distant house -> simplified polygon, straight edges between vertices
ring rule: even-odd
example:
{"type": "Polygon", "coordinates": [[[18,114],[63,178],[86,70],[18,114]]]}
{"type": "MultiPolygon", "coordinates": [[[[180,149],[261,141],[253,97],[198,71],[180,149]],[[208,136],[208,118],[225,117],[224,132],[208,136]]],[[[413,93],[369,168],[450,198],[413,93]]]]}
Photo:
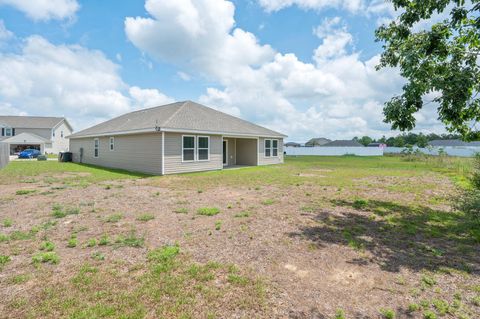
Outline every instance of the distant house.
{"type": "Polygon", "coordinates": [[[61,117],[48,117],[26,116],[0,116],[0,141],[9,145],[10,154],[12,155],[28,148],[37,149],[44,153],[58,153],[62,151],[67,151],[69,147],[69,142],[67,136],[71,134],[73,130],[71,126],[65,118],[61,117]]]}
{"type": "Polygon", "coordinates": [[[385,145],[384,143],[373,142],[369,144],[368,143],[367,147],[381,147],[385,145]]]}
{"type": "Polygon", "coordinates": [[[429,145],[433,147],[480,147],[480,141],[470,142],[465,142],[458,139],[453,139],[455,140],[433,140],[429,142],[429,145]]]}
{"type": "Polygon", "coordinates": [[[300,143],[292,142],[287,142],[289,143],[285,143],[284,146],[287,147],[301,147],[301,144],[300,143]]]}
{"type": "Polygon", "coordinates": [[[73,161],[158,175],[222,169],[229,166],[242,165],[254,166],[283,163],[283,139],[285,135],[190,101],[185,101],[137,111],[126,114],[78,132],[70,136],[70,150],[73,154],[73,161]]]}
{"type": "Polygon", "coordinates": [[[326,138],[313,138],[304,144],[306,145],[304,146],[309,147],[322,146],[330,142],[331,142],[331,140],[326,138]]]}
{"type": "Polygon", "coordinates": [[[354,140],[336,140],[332,141],[321,146],[326,147],[365,147],[362,144],[354,140]]]}

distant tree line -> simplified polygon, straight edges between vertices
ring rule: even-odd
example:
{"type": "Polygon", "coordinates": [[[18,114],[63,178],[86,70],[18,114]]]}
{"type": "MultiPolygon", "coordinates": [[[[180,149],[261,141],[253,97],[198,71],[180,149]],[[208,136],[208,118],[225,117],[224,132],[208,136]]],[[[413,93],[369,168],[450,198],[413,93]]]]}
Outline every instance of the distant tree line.
{"type": "Polygon", "coordinates": [[[459,139],[462,137],[458,134],[443,134],[439,135],[433,133],[426,135],[422,133],[418,134],[412,133],[404,133],[393,137],[386,138],[384,135],[381,139],[376,140],[368,136],[359,137],[355,137],[353,140],[357,141],[365,146],[369,145],[371,143],[380,143],[385,144],[390,147],[404,147],[408,145],[415,145],[422,148],[427,146],[430,141],[442,139],[443,140],[448,140],[459,139]]]}

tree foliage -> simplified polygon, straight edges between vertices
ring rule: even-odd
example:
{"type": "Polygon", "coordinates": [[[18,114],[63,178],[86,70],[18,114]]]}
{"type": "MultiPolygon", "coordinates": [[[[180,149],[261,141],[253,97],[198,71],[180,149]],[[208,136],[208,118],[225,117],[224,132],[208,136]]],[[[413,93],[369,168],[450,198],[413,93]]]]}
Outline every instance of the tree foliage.
{"type": "Polygon", "coordinates": [[[480,89],[480,16],[480,0],[391,0],[397,12],[403,12],[394,21],[377,29],[376,34],[377,41],[384,41],[384,48],[378,68],[389,67],[399,67],[402,75],[407,81],[403,88],[403,94],[393,97],[384,107],[385,122],[391,123],[393,129],[410,130],[414,128],[416,123],[414,115],[428,103],[438,103],[438,115],[449,131],[461,134],[464,140],[480,139],[480,132],[477,125],[480,120],[480,101],[478,96],[480,89]],[[433,15],[446,16],[442,21],[422,30],[422,25],[431,22],[433,15]],[[426,96],[436,96],[430,101],[426,100],[426,96]]]}

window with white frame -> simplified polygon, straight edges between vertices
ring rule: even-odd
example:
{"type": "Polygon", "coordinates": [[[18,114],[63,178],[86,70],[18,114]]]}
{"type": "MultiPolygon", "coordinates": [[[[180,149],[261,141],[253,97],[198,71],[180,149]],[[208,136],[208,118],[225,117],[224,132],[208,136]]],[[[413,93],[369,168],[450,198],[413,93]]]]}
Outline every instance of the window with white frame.
{"type": "Polygon", "coordinates": [[[182,138],[182,161],[186,162],[195,160],[195,136],[190,136],[184,135],[182,138]]]}
{"type": "Polygon", "coordinates": [[[278,155],[278,140],[273,139],[266,139],[264,140],[265,152],[265,157],[277,157],[278,155]]]}
{"type": "Polygon", "coordinates": [[[13,131],[12,128],[7,127],[6,129],[5,127],[5,136],[11,136],[13,135],[12,132],[13,131]]]}
{"type": "Polygon", "coordinates": [[[110,151],[114,151],[115,147],[115,142],[114,137],[110,137],[109,140],[109,147],[110,151]]]}
{"type": "Polygon", "coordinates": [[[209,159],[209,155],[210,151],[209,150],[210,138],[207,136],[198,136],[197,139],[197,159],[200,161],[208,161],[209,159]]]}
{"type": "Polygon", "coordinates": [[[97,158],[99,157],[99,144],[100,146],[99,139],[97,138],[95,139],[94,140],[94,157],[97,158]]]}

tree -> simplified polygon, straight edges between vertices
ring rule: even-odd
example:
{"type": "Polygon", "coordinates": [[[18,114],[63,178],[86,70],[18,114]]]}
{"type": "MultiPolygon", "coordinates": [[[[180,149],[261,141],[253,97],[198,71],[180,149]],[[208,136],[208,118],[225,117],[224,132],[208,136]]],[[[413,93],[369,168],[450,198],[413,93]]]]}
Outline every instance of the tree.
{"type": "Polygon", "coordinates": [[[388,25],[384,25],[376,30],[376,40],[384,42],[379,69],[386,67],[399,67],[402,75],[407,81],[403,88],[403,94],[392,98],[384,107],[385,122],[391,123],[393,129],[412,130],[416,123],[414,114],[427,104],[433,102],[438,103],[438,116],[449,131],[460,134],[464,140],[480,139],[480,132],[477,125],[480,120],[480,67],[478,62],[480,55],[480,0],[391,0],[396,10],[402,12],[399,17],[388,25]],[[418,27],[424,22],[428,22],[435,13],[448,15],[445,19],[423,30],[418,27]],[[424,101],[427,95],[437,96],[430,101],[424,101]]]}
{"type": "Polygon", "coordinates": [[[404,147],[405,145],[405,141],[403,136],[399,135],[400,136],[395,137],[393,142],[393,146],[396,147],[404,147]]]}
{"type": "Polygon", "coordinates": [[[416,145],[421,148],[423,148],[427,147],[429,141],[427,137],[427,136],[423,135],[425,134],[420,133],[417,137],[416,145]]]}
{"type": "Polygon", "coordinates": [[[368,136],[363,136],[363,137],[357,140],[360,143],[365,146],[366,146],[373,142],[373,139],[368,136]]]}

